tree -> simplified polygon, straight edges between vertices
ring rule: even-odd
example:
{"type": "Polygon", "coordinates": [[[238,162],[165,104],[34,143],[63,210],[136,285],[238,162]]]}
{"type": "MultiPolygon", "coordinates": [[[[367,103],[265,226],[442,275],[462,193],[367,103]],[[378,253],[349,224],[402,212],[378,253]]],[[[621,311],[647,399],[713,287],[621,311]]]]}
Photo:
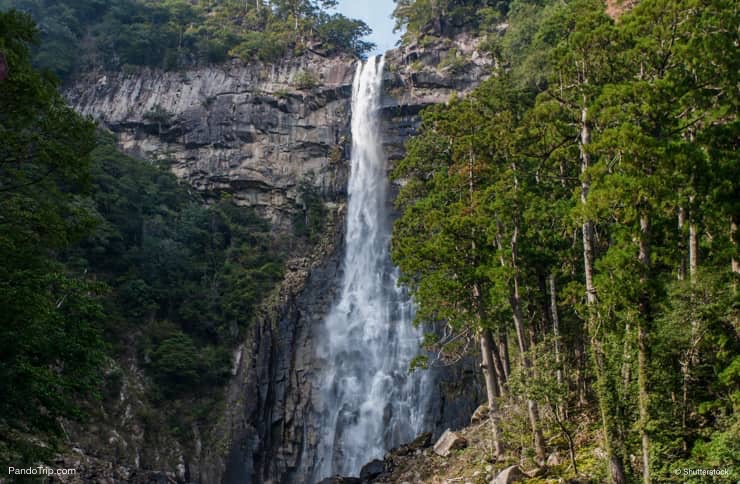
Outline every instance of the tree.
{"type": "Polygon", "coordinates": [[[471,335],[479,340],[483,372],[486,385],[496,456],[503,456],[503,447],[498,428],[498,398],[503,386],[495,380],[502,377],[500,358],[492,339],[491,306],[488,296],[490,283],[481,267],[493,253],[491,245],[487,243],[482,214],[478,209],[480,193],[477,185],[485,176],[486,164],[470,151],[477,136],[485,136],[485,131],[474,130],[476,113],[465,109],[467,102],[458,100],[447,110],[429,110],[423,115],[422,136],[411,141],[407,155],[394,170],[394,177],[404,179],[405,183],[396,203],[405,211],[395,225],[392,243],[392,257],[404,273],[403,281],[410,285],[412,293],[419,304],[417,319],[424,321],[439,321],[446,325],[455,336],[437,343],[443,345],[442,352],[453,351],[471,335]]]}
{"type": "Polygon", "coordinates": [[[94,125],[69,109],[50,76],[31,69],[29,48],[38,35],[30,16],[11,11],[0,13],[0,51],[8,61],[9,77],[0,82],[0,191],[0,311],[3,319],[0,328],[0,392],[4,395],[0,404],[0,457],[2,461],[30,464],[53,449],[28,440],[27,435],[38,435],[47,442],[60,434],[59,418],[83,418],[78,396],[82,394],[95,395],[105,351],[100,332],[101,308],[97,298],[101,288],[82,277],[69,274],[54,256],[84,235],[91,227],[90,207],[78,196],[86,190],[89,177],[89,154],[94,142],[94,125]]]}

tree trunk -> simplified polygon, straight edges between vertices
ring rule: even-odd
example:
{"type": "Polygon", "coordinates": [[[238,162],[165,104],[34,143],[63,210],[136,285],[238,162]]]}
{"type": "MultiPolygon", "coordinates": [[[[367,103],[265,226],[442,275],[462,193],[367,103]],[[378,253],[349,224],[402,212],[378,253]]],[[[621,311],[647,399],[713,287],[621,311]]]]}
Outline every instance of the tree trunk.
{"type": "Polygon", "coordinates": [[[736,240],[737,226],[738,224],[735,216],[732,216],[730,226],[730,238],[732,246],[734,250],[731,260],[731,267],[732,273],[736,276],[733,280],[733,292],[736,292],[737,288],[737,277],[740,276],[740,262],[736,256],[737,254],[737,247],[738,245],[736,240]]]}
{"type": "Polygon", "coordinates": [[[696,275],[698,268],[698,241],[697,226],[694,221],[690,220],[689,223],[689,276],[692,281],[696,280],[696,275]]]}
{"type": "MultiPolygon", "coordinates": [[[[587,303],[591,308],[596,302],[596,293],[593,281],[593,230],[591,221],[587,218],[584,219],[582,226],[584,261],[584,269],[587,303]]],[[[588,123],[588,110],[583,107],[581,120],[582,126],[580,147],[581,163],[581,174],[582,178],[580,199],[582,205],[586,205],[590,187],[590,177],[587,171],[590,166],[590,155],[585,148],[590,144],[590,127],[588,123]]]]}
{"type": "Polygon", "coordinates": [[[499,353],[501,357],[502,361],[502,366],[504,374],[505,381],[508,381],[510,374],[510,359],[508,347],[508,339],[506,331],[504,328],[500,328],[498,334],[499,338],[498,339],[499,353]]]}
{"type": "Polygon", "coordinates": [[[562,363],[560,353],[560,344],[559,321],[557,306],[557,300],[555,280],[555,276],[551,273],[548,278],[550,297],[550,308],[552,323],[553,334],[555,342],[554,347],[556,363],[557,367],[556,372],[557,381],[559,385],[563,385],[563,374],[562,363]]]}
{"type": "Polygon", "coordinates": [[[581,335],[579,335],[574,352],[575,352],[575,380],[578,398],[578,406],[582,408],[588,405],[587,390],[587,375],[588,357],[586,347],[586,343],[581,335]]]}
{"type": "Polygon", "coordinates": [[[492,351],[492,355],[494,366],[496,373],[496,379],[499,390],[500,397],[506,395],[506,378],[504,372],[503,364],[500,356],[499,351],[495,343],[491,344],[492,351]]]}
{"type": "MultiPolygon", "coordinates": [[[[552,329],[552,319],[551,302],[548,293],[548,275],[543,271],[538,271],[538,279],[539,289],[537,298],[540,306],[540,318],[539,316],[540,325],[535,334],[545,335],[552,329]]],[[[531,344],[535,344],[534,334],[533,333],[531,344]]]]}
{"type": "Polygon", "coordinates": [[[687,263],[686,258],[684,254],[685,247],[682,241],[686,217],[686,210],[682,205],[678,210],[678,217],[679,243],[680,262],[678,270],[678,280],[685,280],[687,271],[687,263]]]}
{"type": "Polygon", "coordinates": [[[649,240],[650,226],[650,221],[647,213],[640,216],[639,260],[643,267],[642,283],[643,287],[638,318],[638,394],[639,424],[641,440],[643,468],[643,482],[647,484],[651,483],[650,470],[649,447],[650,443],[647,429],[649,418],[647,379],[647,336],[646,325],[650,318],[649,290],[645,287],[648,282],[650,267],[650,244],[649,240]]]}
{"type": "Polygon", "coordinates": [[[493,347],[493,340],[490,330],[483,328],[480,332],[480,340],[482,363],[482,368],[486,385],[489,413],[493,437],[493,441],[496,458],[503,458],[503,445],[499,438],[498,419],[498,407],[496,397],[496,382],[494,377],[492,353],[493,347]]]}
{"type": "MultiPolygon", "coordinates": [[[[696,320],[692,317],[691,324],[691,332],[689,349],[686,353],[685,358],[681,363],[682,381],[681,421],[683,440],[682,446],[684,451],[688,451],[688,442],[686,429],[689,406],[689,386],[691,378],[692,367],[696,358],[695,350],[699,343],[697,339],[700,339],[698,325],[696,320]]],[[[698,233],[696,223],[690,216],[689,229],[689,279],[692,284],[697,281],[698,259],[698,233]]],[[[693,203],[694,198],[690,197],[693,203]]]]}
{"type": "Polygon", "coordinates": [[[565,417],[559,414],[560,411],[557,406],[551,404],[553,414],[555,418],[556,422],[560,428],[562,433],[566,437],[568,444],[569,450],[569,454],[575,475],[578,475],[578,470],[577,466],[575,446],[573,438],[571,431],[568,430],[563,421],[565,417]]]}
{"type": "MultiPolygon", "coordinates": [[[[620,455],[616,451],[618,440],[612,421],[611,413],[608,407],[609,394],[604,357],[600,339],[596,332],[597,324],[596,304],[597,300],[593,277],[593,227],[589,218],[585,216],[582,227],[584,266],[584,273],[588,311],[587,331],[591,340],[591,350],[593,355],[596,378],[597,396],[601,413],[605,450],[609,459],[610,475],[611,481],[615,484],[626,484],[624,466],[620,455]]],[[[590,178],[588,171],[590,164],[590,155],[587,148],[590,143],[591,132],[588,116],[587,101],[584,94],[583,105],[581,112],[581,132],[579,145],[581,162],[581,190],[580,197],[582,206],[586,205],[590,187],[590,178]]]]}
{"type": "MultiPolygon", "coordinates": [[[[527,355],[528,345],[525,336],[524,320],[521,308],[521,303],[517,270],[517,259],[518,227],[515,227],[511,238],[512,262],[512,268],[514,272],[513,281],[513,288],[510,296],[510,300],[519,349],[521,357],[521,361],[527,377],[531,376],[532,367],[530,359],[527,355]]],[[[544,462],[546,455],[544,437],[539,424],[539,415],[537,403],[534,400],[528,399],[527,404],[529,418],[534,438],[535,453],[538,461],[544,462]]]]}

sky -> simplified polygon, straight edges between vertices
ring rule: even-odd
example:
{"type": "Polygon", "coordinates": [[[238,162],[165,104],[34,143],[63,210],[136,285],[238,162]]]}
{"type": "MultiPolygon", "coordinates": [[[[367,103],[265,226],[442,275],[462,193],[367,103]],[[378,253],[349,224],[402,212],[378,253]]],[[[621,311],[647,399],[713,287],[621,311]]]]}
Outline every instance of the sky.
{"type": "Polygon", "coordinates": [[[395,47],[395,43],[400,37],[401,32],[393,33],[394,20],[391,17],[394,6],[394,0],[339,0],[338,10],[347,17],[359,19],[365,21],[374,32],[366,39],[377,44],[376,50],[371,54],[380,54],[389,49],[395,47]]]}

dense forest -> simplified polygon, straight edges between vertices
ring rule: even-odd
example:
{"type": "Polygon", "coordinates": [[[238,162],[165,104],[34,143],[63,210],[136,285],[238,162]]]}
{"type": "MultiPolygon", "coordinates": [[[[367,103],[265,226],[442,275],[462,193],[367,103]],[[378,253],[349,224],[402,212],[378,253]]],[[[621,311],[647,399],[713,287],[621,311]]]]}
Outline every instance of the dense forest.
{"type": "MultiPolygon", "coordinates": [[[[481,46],[495,61],[494,73],[470,94],[423,110],[418,135],[410,139],[392,174],[400,189],[390,252],[418,306],[416,321],[435,330],[424,337],[425,355],[413,363],[418,368],[452,365],[469,357],[479,358],[486,391],[493,461],[543,463],[553,448],[566,449],[570,457],[564,477],[614,483],[671,481],[676,468],[740,468],[740,349],[738,224],[740,220],[738,137],[739,11],[733,0],[646,0],[627,2],[632,8],[604,8],[624,3],[598,0],[396,0],[394,17],[407,45],[451,37],[463,32],[484,38],[481,46]]],[[[66,442],[64,423],[98,421],[105,402],[118,399],[126,372],[120,361],[135,361],[146,385],[141,397],[156,414],[147,424],[180,428],[185,436],[193,422],[210,423],[231,375],[233,350],[243,339],[261,305],[283,278],[290,244],[277,244],[270,223],[224,194],[199,195],[169,172],[167,163],[137,160],[118,152],[115,136],[72,111],[59,91],[61,82],[94,70],[180,69],[238,59],[245,63],[265,63],[305,54],[362,56],[371,51],[366,23],[333,12],[335,0],[0,0],[0,468],[51,462],[66,442]]],[[[303,207],[292,217],[293,237],[306,247],[315,244],[324,229],[325,203],[308,177],[301,187],[303,207]]]]}
{"type": "Polygon", "coordinates": [[[151,383],[147,396],[163,412],[177,412],[180,424],[206,416],[231,370],[231,348],[240,340],[262,298],[281,279],[283,254],[275,250],[269,225],[247,208],[239,208],[225,196],[208,205],[164,168],[118,153],[113,136],[101,131],[67,107],[52,76],[32,69],[30,49],[40,36],[30,17],[13,12],[0,13],[0,48],[11,76],[0,81],[0,311],[3,321],[0,330],[0,459],[1,464],[28,465],[51,456],[63,431],[60,418],[79,420],[94,418],[98,401],[119,395],[122,374],[117,362],[127,355],[142,363],[151,383]]]}
{"type": "Polygon", "coordinates": [[[246,61],[274,61],[292,55],[299,55],[309,49],[327,55],[344,52],[360,56],[374,47],[362,38],[371,31],[364,22],[328,11],[338,3],[334,0],[200,0],[196,2],[185,0],[0,0],[0,11],[14,8],[30,14],[39,24],[42,42],[34,54],[34,65],[50,69],[63,79],[78,72],[99,69],[119,69],[130,70],[144,66],[168,69],[175,69],[206,63],[220,63],[234,56],[246,61]]]}
{"type": "MultiPolygon", "coordinates": [[[[619,483],[669,481],[675,468],[738,468],[740,452],[740,383],[737,226],[740,212],[738,148],[738,9],[735,2],[722,0],[643,0],[616,19],[608,17],[601,0],[513,0],[507,4],[508,28],[504,35],[490,34],[487,44],[499,65],[491,78],[468,96],[425,110],[420,135],[410,140],[406,157],[396,166],[394,176],[403,185],[396,203],[402,215],[395,225],[391,251],[419,305],[418,321],[438,321],[443,330],[427,336],[425,344],[435,357],[416,362],[421,365],[448,364],[475,350],[480,357],[487,390],[494,454],[501,459],[513,453],[542,464],[554,440],[570,447],[572,477],[586,466],[576,458],[575,439],[593,433],[609,464],[587,469],[593,479],[619,483]]],[[[446,12],[476,12],[481,20],[496,18],[487,2],[434,1],[398,2],[397,21],[423,36],[445,35],[440,23],[446,12]]]]}

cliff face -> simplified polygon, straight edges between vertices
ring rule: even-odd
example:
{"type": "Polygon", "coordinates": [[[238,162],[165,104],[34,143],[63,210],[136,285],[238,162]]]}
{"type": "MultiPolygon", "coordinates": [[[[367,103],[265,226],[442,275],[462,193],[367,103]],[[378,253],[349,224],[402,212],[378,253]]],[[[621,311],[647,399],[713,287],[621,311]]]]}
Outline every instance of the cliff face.
{"type": "Polygon", "coordinates": [[[71,105],[82,114],[89,115],[117,134],[120,147],[126,152],[142,158],[162,160],[171,164],[171,170],[195,188],[208,193],[230,192],[238,203],[254,207],[281,229],[289,228],[287,217],[299,199],[298,184],[309,175],[327,200],[340,199],[346,183],[346,167],[342,164],[349,124],[353,60],[347,57],[329,58],[307,55],[292,61],[270,66],[234,63],[181,72],[144,71],[132,74],[116,73],[87,78],[71,86],[66,93],[71,105]]]}
{"type": "MultiPolygon", "coordinates": [[[[305,180],[315,184],[329,209],[328,222],[320,242],[290,255],[284,282],[267,300],[243,344],[235,351],[233,377],[225,393],[225,403],[213,426],[195,429],[186,437],[157,440],[147,439],[139,427],[136,439],[120,436],[129,452],[100,452],[100,459],[123,465],[128,473],[141,468],[167,470],[176,481],[205,482],[302,482],[303,462],[313,461],[314,432],[310,422],[313,395],[310,385],[315,349],[314,331],[332,305],[340,275],[350,136],[351,87],[355,64],[352,58],[326,58],[311,54],[273,66],[231,64],[182,72],[117,73],[83,79],[66,90],[69,101],[79,112],[91,116],[116,133],[122,149],[131,155],[168,161],[173,172],[206,195],[228,191],[239,204],[252,206],[274,223],[276,243],[290,237],[292,215],[301,209],[300,183],[305,180]],[[140,456],[158,456],[141,460],[140,456]]],[[[387,53],[386,94],[383,104],[383,127],[389,159],[401,158],[405,140],[417,130],[421,109],[473,88],[491,71],[491,60],[478,51],[478,40],[466,35],[396,49],[387,53]]],[[[439,426],[465,424],[479,397],[461,392],[461,379],[468,388],[476,388],[477,375],[471,367],[439,373],[441,389],[432,417],[439,426]]],[[[106,432],[119,432],[124,422],[112,422],[106,432]]],[[[121,394],[121,402],[134,397],[121,394]]]]}

